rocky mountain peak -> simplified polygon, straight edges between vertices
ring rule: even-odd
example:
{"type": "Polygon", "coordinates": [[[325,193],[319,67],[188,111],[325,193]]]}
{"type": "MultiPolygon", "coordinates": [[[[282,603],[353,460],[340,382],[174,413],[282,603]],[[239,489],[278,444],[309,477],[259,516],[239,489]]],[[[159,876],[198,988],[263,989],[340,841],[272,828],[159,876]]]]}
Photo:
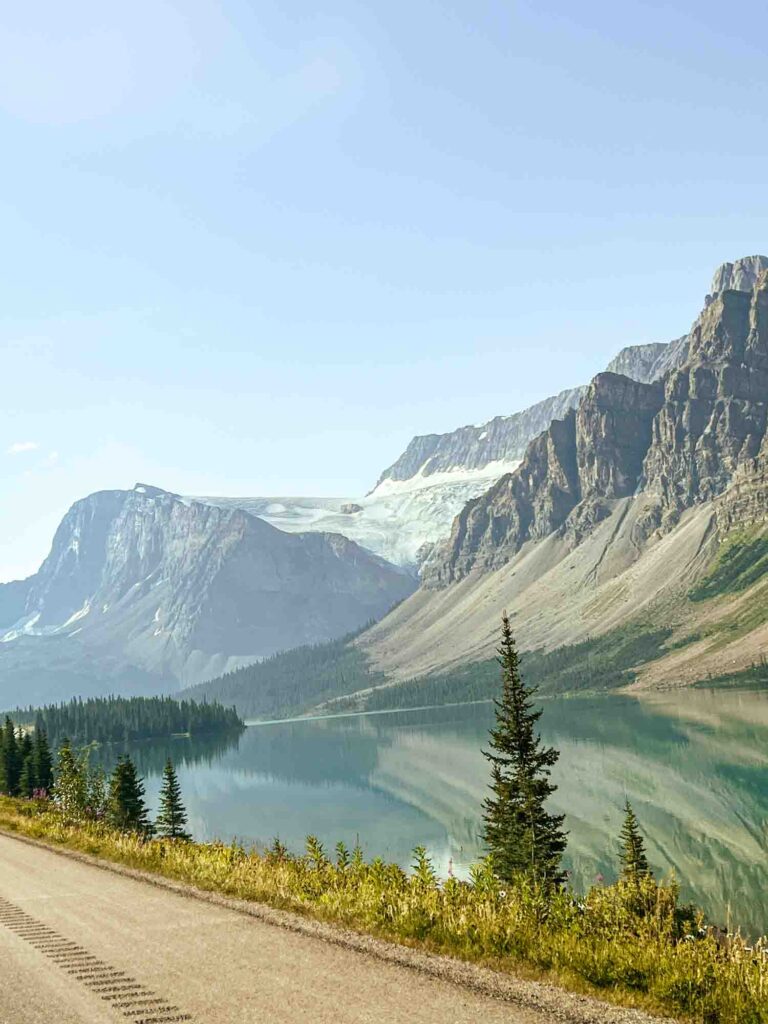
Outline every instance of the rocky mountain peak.
{"type": "Polygon", "coordinates": [[[178,499],[179,495],[161,488],[139,482],[137,482],[132,489],[134,493],[141,494],[148,498],[167,496],[178,499]]]}
{"type": "MultiPolygon", "coordinates": [[[[220,508],[140,483],[131,490],[100,491],[75,503],[58,526],[49,555],[35,575],[16,584],[0,584],[0,669],[10,685],[32,678],[36,703],[65,695],[55,677],[54,663],[46,670],[37,663],[46,642],[54,640],[71,667],[69,685],[81,692],[98,692],[107,685],[129,689],[135,684],[173,687],[173,681],[193,682],[294,646],[330,639],[349,632],[380,616],[416,588],[412,576],[337,533],[284,533],[241,508],[220,508]],[[108,685],[109,666],[119,675],[108,685]]],[[[10,695],[6,688],[6,701],[22,701],[22,690],[10,695]]]]}
{"type": "Polygon", "coordinates": [[[707,302],[711,302],[714,297],[727,290],[750,292],[755,286],[761,274],[768,269],[768,257],[761,255],[754,255],[739,259],[734,262],[727,262],[721,265],[714,274],[707,302]]]}
{"type": "MultiPolygon", "coordinates": [[[[598,375],[583,393],[575,414],[554,422],[529,445],[520,468],[469,504],[456,519],[448,542],[432,554],[421,576],[428,586],[442,586],[476,571],[490,571],[508,562],[526,542],[556,533],[576,545],[611,509],[611,503],[643,491],[643,510],[637,521],[637,542],[672,529],[685,509],[719,497],[738,478],[762,472],[759,456],[768,441],[768,258],[752,257],[725,265],[715,276],[716,293],[711,295],[688,336],[675,343],[681,362],[668,368],[660,379],[644,383],[610,371],[598,375]]],[[[653,373],[654,361],[667,352],[642,347],[621,354],[615,365],[653,373]]],[[[754,507],[754,494],[742,487],[754,507]]]]}

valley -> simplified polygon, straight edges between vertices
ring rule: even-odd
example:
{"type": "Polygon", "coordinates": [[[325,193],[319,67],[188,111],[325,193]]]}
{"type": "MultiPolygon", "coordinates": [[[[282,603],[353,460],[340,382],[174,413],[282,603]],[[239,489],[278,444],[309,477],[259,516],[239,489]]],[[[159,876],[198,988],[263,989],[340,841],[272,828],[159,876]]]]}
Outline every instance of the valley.
{"type": "Polygon", "coordinates": [[[425,679],[433,692],[460,693],[456,678],[477,676],[494,652],[498,615],[507,608],[522,649],[540,659],[555,651],[561,660],[580,645],[607,636],[664,634],[664,641],[632,663],[617,662],[614,682],[606,671],[598,688],[621,684],[639,690],[680,686],[751,671],[764,657],[768,634],[763,567],[768,503],[768,258],[755,255],[718,268],[692,330],[672,342],[626,348],[593,380],[519,412],[445,434],[417,436],[365,496],[343,498],[185,497],[139,483],[132,491],[99,492],[75,504],[58,529],[50,554],[34,577],[0,586],[0,662],[10,697],[33,685],[33,702],[69,697],[75,692],[159,693],[191,688],[196,697],[227,695],[243,713],[272,716],[321,707],[386,702],[390,687],[425,679]],[[290,651],[320,650],[335,643],[316,682],[291,683],[290,651]]]}

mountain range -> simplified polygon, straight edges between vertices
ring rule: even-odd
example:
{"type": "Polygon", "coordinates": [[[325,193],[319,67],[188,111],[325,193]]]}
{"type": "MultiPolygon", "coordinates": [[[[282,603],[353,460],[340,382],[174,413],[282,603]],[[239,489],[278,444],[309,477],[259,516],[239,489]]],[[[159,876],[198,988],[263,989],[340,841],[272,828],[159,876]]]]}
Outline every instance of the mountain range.
{"type": "Polygon", "coordinates": [[[353,631],[379,617],[415,589],[414,577],[341,535],[330,533],[287,534],[241,509],[221,509],[138,483],[132,490],[97,492],[75,503],[58,527],[50,553],[37,573],[26,580],[0,586],[0,664],[5,702],[48,700],[75,692],[174,690],[293,646],[325,640],[353,631]]]}
{"type": "Polygon", "coordinates": [[[69,696],[73,692],[143,692],[196,684],[290,648],[332,640],[381,619],[348,645],[365,658],[380,687],[481,662],[492,654],[498,614],[507,607],[524,649],[547,651],[626,628],[653,629],[662,621],[670,635],[667,645],[638,675],[637,685],[669,685],[746,667],[762,653],[768,634],[762,585],[763,532],[768,514],[768,259],[756,255],[719,267],[692,330],[674,341],[625,348],[592,380],[523,411],[445,433],[415,437],[367,495],[335,499],[184,497],[145,485],[93,494],[75,504],[58,528],[50,554],[34,577],[0,585],[0,658],[6,702],[69,696]]]}

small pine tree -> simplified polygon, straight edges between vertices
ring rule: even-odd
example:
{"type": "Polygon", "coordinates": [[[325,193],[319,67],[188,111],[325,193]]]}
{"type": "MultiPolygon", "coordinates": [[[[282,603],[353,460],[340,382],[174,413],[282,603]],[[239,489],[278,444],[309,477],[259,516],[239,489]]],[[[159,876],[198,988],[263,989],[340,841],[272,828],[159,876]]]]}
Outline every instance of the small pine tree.
{"type": "Polygon", "coordinates": [[[169,758],[166,763],[163,775],[163,782],[160,794],[160,810],[156,820],[156,833],[165,838],[189,841],[192,836],[186,831],[187,819],[187,814],[181,799],[181,790],[173,764],[169,758]]]}
{"type": "Polygon", "coordinates": [[[491,731],[490,751],[483,751],[491,766],[491,788],[494,795],[484,801],[484,826],[482,835],[492,859],[495,872],[507,882],[522,874],[546,883],[560,885],[564,878],[560,865],[567,834],[562,827],[565,815],[551,815],[545,809],[545,801],[557,789],[549,780],[550,770],[560,757],[557,750],[543,746],[535,728],[542,712],[533,708],[532,699],[536,691],[523,683],[520,673],[518,656],[507,612],[502,615],[501,645],[498,649],[498,660],[502,670],[502,697],[496,703],[496,726],[491,731]]]}
{"type": "Polygon", "coordinates": [[[128,754],[119,758],[110,780],[109,793],[107,804],[107,819],[113,827],[122,831],[133,831],[150,836],[152,829],[145,802],[143,781],[138,776],[135,765],[128,754]]]}
{"type": "Polygon", "coordinates": [[[620,859],[622,867],[622,878],[628,881],[637,881],[643,877],[652,877],[645,851],[645,847],[638,820],[628,799],[626,799],[624,808],[625,816],[619,839],[621,844],[620,859]]]}
{"type": "Polygon", "coordinates": [[[53,760],[42,718],[38,717],[36,722],[33,748],[34,767],[35,777],[35,786],[37,790],[44,791],[47,795],[53,788],[53,760]]]}

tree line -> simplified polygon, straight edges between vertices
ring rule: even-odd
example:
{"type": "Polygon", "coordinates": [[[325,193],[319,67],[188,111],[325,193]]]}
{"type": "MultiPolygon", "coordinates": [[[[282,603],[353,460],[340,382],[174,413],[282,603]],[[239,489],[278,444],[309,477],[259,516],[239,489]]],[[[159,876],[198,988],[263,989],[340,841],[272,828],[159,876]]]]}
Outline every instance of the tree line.
{"type": "Polygon", "coordinates": [[[275,654],[256,663],[233,670],[217,678],[190,688],[184,692],[194,698],[201,697],[234,704],[240,714],[253,718],[297,713],[324,701],[385,682],[384,674],[370,669],[367,656],[350,642],[363,630],[323,643],[305,645],[275,654]]]}
{"type": "Polygon", "coordinates": [[[30,724],[39,722],[55,744],[67,737],[73,744],[94,743],[121,743],[180,734],[202,735],[235,731],[243,728],[244,724],[234,708],[224,706],[218,702],[204,703],[188,700],[177,700],[171,697],[136,697],[128,698],[111,696],[103,698],[75,699],[68,702],[47,705],[38,709],[26,708],[13,713],[14,720],[30,724]]]}
{"type": "Polygon", "coordinates": [[[163,838],[190,840],[192,836],[187,831],[187,817],[175,768],[170,758],[166,761],[160,795],[159,813],[153,824],[145,800],[144,784],[130,755],[120,755],[109,777],[101,765],[94,767],[89,763],[93,745],[75,749],[68,738],[63,739],[54,760],[42,718],[38,716],[34,730],[16,725],[7,715],[0,736],[0,794],[50,803],[67,823],[100,822],[119,831],[137,833],[146,838],[156,835],[163,838]]]}

